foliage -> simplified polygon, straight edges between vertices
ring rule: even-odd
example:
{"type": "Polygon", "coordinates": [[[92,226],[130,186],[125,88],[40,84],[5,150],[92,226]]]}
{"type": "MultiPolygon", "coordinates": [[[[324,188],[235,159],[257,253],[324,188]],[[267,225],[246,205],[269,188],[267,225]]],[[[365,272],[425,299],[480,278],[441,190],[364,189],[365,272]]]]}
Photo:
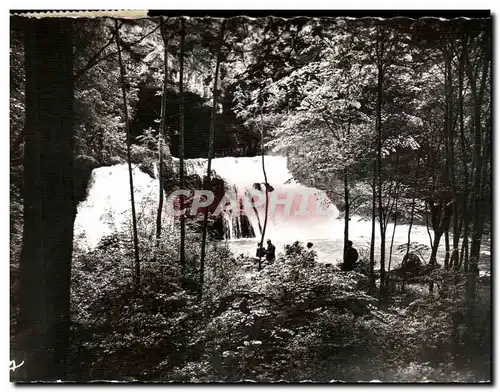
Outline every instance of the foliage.
{"type": "MultiPolygon", "coordinates": [[[[185,337],[197,323],[199,304],[194,300],[197,289],[195,281],[199,247],[199,236],[190,233],[187,240],[186,257],[189,268],[187,291],[182,288],[183,281],[177,255],[178,238],[167,233],[158,254],[154,255],[150,238],[140,229],[141,265],[141,289],[139,295],[135,295],[132,288],[133,254],[130,232],[116,233],[103,239],[95,250],[88,252],[78,249],[73,259],[71,308],[74,334],[79,339],[75,343],[76,356],[72,371],[73,377],[88,379],[114,379],[124,377],[152,377],[146,372],[137,372],[138,368],[151,369],[160,362],[158,355],[173,357],[179,355],[181,361],[185,337]],[[84,368],[78,361],[84,361],[84,368]]],[[[234,259],[230,258],[226,247],[213,243],[209,247],[206,268],[207,296],[221,295],[235,274],[234,259]]]]}

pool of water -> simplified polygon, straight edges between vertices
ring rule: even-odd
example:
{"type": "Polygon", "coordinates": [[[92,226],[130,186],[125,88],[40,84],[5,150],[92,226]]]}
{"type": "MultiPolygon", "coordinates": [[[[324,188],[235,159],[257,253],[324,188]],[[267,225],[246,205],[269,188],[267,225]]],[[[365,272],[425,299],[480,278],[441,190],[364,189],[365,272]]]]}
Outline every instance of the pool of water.
{"type": "MultiPolygon", "coordinates": [[[[276,253],[282,252],[285,245],[298,241],[304,244],[311,242],[320,262],[337,264],[342,262],[343,246],[343,232],[339,230],[333,234],[331,239],[314,238],[314,235],[307,238],[289,238],[288,240],[278,237],[276,239],[270,238],[276,247],[276,253]]],[[[364,253],[368,257],[370,248],[371,230],[371,223],[367,221],[353,222],[351,229],[353,245],[358,251],[361,257],[364,253]]],[[[408,225],[397,225],[395,234],[392,255],[391,268],[395,267],[400,264],[404,255],[406,247],[401,251],[396,248],[401,245],[407,245],[408,225]]],[[[241,239],[227,240],[226,242],[236,256],[242,254],[248,256],[254,257],[256,252],[258,242],[260,238],[253,238],[251,239],[241,239]]],[[[429,250],[420,253],[426,263],[430,257],[430,246],[429,235],[425,226],[415,225],[412,229],[411,242],[427,245],[429,250]]],[[[491,263],[489,247],[484,245],[481,250],[480,266],[481,270],[489,270],[491,263]]],[[[390,253],[390,246],[393,229],[393,225],[389,224],[387,231],[386,248],[386,266],[389,261],[390,253]]],[[[444,239],[442,239],[438,250],[437,257],[439,263],[443,263],[446,254],[444,239]]],[[[375,259],[377,265],[380,258],[380,240],[378,226],[377,229],[375,250],[375,259]]]]}

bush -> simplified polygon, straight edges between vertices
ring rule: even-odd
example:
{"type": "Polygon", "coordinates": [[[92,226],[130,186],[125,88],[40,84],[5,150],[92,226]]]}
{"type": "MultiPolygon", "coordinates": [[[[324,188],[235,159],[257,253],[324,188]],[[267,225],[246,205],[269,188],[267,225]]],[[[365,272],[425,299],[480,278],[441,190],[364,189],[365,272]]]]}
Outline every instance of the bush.
{"type": "MultiPolygon", "coordinates": [[[[120,379],[127,376],[136,379],[149,379],[157,374],[150,371],[143,373],[142,369],[153,369],[166,358],[170,358],[171,365],[184,361],[186,338],[199,322],[201,311],[199,302],[196,297],[198,293],[200,238],[198,234],[188,231],[186,241],[186,277],[182,277],[178,257],[178,234],[165,230],[157,253],[153,245],[154,238],[146,217],[141,217],[139,224],[140,228],[141,284],[139,293],[133,293],[132,283],[134,256],[131,234],[126,231],[103,238],[94,250],[87,252],[75,247],[72,272],[71,310],[74,334],[79,340],[75,342],[72,372],[74,379],[120,379]],[[89,370],[83,374],[82,369],[89,370]]],[[[205,297],[210,298],[221,295],[226,291],[237,272],[235,260],[226,244],[216,242],[207,244],[207,253],[205,279],[205,297]]]]}
{"type": "Polygon", "coordinates": [[[319,381],[333,379],[331,367],[336,364],[335,376],[348,376],[345,370],[366,355],[366,345],[368,340],[375,349],[379,333],[372,315],[376,301],[358,290],[360,274],[339,272],[330,265],[311,262],[297,243],[285,250],[277,263],[265,267],[262,271],[249,274],[243,279],[232,281],[237,284],[220,296],[211,298],[204,303],[205,317],[202,324],[193,333],[188,344],[196,352],[199,359],[173,369],[160,365],[160,371],[178,381],[235,381],[249,379],[260,381],[275,381],[282,379],[293,381],[309,378],[319,381]],[[293,254],[302,254],[302,258],[293,259],[288,249],[293,249],[293,254]],[[318,371],[318,365],[326,367],[318,371]]]}
{"type": "Polygon", "coordinates": [[[377,379],[385,381],[470,381],[490,378],[486,371],[490,344],[488,290],[479,292],[473,331],[466,327],[463,314],[464,294],[463,279],[451,280],[442,270],[436,284],[438,297],[412,289],[405,293],[404,299],[385,310],[377,309],[378,301],[364,293],[368,278],[358,271],[344,272],[332,265],[317,262],[315,254],[298,242],[286,246],[275,262],[258,272],[253,258],[234,258],[224,242],[208,242],[204,293],[201,301],[197,299],[199,267],[200,234],[188,230],[186,241],[187,274],[193,286],[186,289],[178,261],[178,231],[165,230],[160,249],[156,253],[145,225],[141,230],[142,280],[140,295],[133,294],[131,285],[133,255],[130,233],[120,233],[104,239],[93,252],[77,252],[74,259],[72,303],[74,336],[78,337],[74,350],[73,374],[75,379],[121,379],[201,382],[214,381],[292,381],[313,380],[319,382],[332,380],[355,381],[377,379]],[[458,367],[460,358],[471,358],[476,370],[471,371],[471,363],[458,367]]]}

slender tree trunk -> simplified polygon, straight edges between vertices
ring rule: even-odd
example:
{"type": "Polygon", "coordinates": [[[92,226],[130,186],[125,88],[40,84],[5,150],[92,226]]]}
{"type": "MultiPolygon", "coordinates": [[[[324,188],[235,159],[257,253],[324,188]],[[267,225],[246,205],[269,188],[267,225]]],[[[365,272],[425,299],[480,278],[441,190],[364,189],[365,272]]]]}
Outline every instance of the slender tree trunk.
{"type": "Polygon", "coordinates": [[[430,265],[435,266],[437,263],[437,252],[439,247],[440,241],[444,231],[442,230],[436,230],[435,228],[434,233],[434,238],[432,242],[430,260],[430,265]]]}
{"type": "MultiPolygon", "coordinates": [[[[261,138],[262,160],[262,168],[264,177],[266,193],[265,206],[265,216],[260,244],[263,245],[264,241],[268,217],[268,208],[269,204],[268,189],[269,189],[267,175],[265,167],[265,162],[264,155],[265,157],[264,140],[264,130],[262,106],[261,107],[261,138]]],[[[260,271],[262,266],[261,263],[262,258],[259,256],[259,261],[258,270],[260,271]]]]}
{"type": "Polygon", "coordinates": [[[377,132],[377,156],[376,160],[377,174],[377,192],[380,233],[381,238],[380,249],[380,297],[384,299],[385,283],[385,236],[386,232],[385,219],[385,213],[383,205],[382,184],[382,170],[381,166],[382,146],[382,116],[383,94],[384,72],[383,63],[384,45],[384,41],[379,29],[377,31],[377,67],[378,71],[377,84],[376,124],[377,132]]]}
{"type": "Polygon", "coordinates": [[[162,216],[164,200],[164,181],[163,177],[164,171],[163,148],[163,142],[165,134],[166,122],[167,96],[168,74],[168,34],[166,30],[166,22],[161,21],[162,26],[160,28],[164,46],[164,76],[162,97],[161,102],[160,123],[158,139],[159,163],[158,177],[159,193],[159,198],[156,221],[156,248],[155,257],[159,250],[162,228],[162,216]]]}
{"type": "Polygon", "coordinates": [[[468,272],[469,246],[469,227],[468,222],[464,222],[464,232],[462,240],[462,246],[460,256],[460,266],[463,266],[463,270],[466,274],[468,272]]]}
{"type": "Polygon", "coordinates": [[[73,21],[65,18],[27,18],[24,22],[26,85],[25,90],[26,104],[23,199],[24,205],[23,241],[20,259],[20,311],[17,327],[17,345],[24,353],[24,358],[11,358],[18,363],[24,361],[22,368],[10,374],[13,379],[24,370],[25,381],[54,381],[58,379],[67,380],[67,357],[70,344],[70,296],[71,262],[73,246],[73,226],[76,213],[76,201],[74,192],[73,135],[74,126],[73,103],[73,21]]]}
{"type": "Polygon", "coordinates": [[[388,278],[387,280],[389,284],[391,268],[392,257],[394,240],[397,224],[398,205],[399,191],[397,190],[396,198],[395,203],[394,218],[394,222],[393,220],[394,225],[391,239],[390,248],[389,259],[387,272],[388,278]]]}
{"type": "MultiPolygon", "coordinates": [[[[344,264],[346,261],[346,253],[348,245],[349,237],[349,232],[350,210],[349,184],[348,181],[348,172],[346,167],[344,170],[344,202],[345,206],[344,225],[344,243],[343,256],[344,254],[343,260],[344,264]]],[[[350,137],[351,118],[349,112],[349,117],[347,127],[347,132],[346,137],[350,137]]]]}
{"type": "MultiPolygon", "coordinates": [[[[458,266],[458,250],[460,235],[458,209],[457,191],[455,173],[455,135],[453,109],[453,58],[454,54],[452,46],[446,48],[445,54],[446,68],[446,97],[447,119],[446,123],[447,145],[447,154],[448,178],[452,197],[453,239],[452,253],[450,254],[448,249],[446,256],[450,259],[448,264],[445,260],[445,266],[450,267],[453,265],[456,269],[458,266]]],[[[446,234],[449,243],[449,233],[447,229],[446,234]]]]}
{"type": "Polygon", "coordinates": [[[449,234],[449,230],[450,229],[446,228],[444,233],[445,235],[445,254],[444,265],[445,269],[449,269],[451,267],[450,256],[450,245],[449,234]]]}
{"type": "MultiPolygon", "coordinates": [[[[434,229],[434,240],[432,243],[431,254],[431,258],[429,264],[434,268],[437,264],[437,259],[436,261],[437,252],[439,247],[439,243],[441,240],[442,235],[443,237],[443,231],[434,229]]],[[[429,283],[429,293],[433,294],[434,288],[434,281],[431,280],[429,283]]]]}
{"type": "Polygon", "coordinates": [[[433,246],[433,240],[430,231],[429,224],[428,215],[426,212],[425,216],[426,222],[426,230],[429,238],[430,244],[431,249],[433,246]]]}
{"type": "Polygon", "coordinates": [[[408,235],[406,254],[408,254],[410,250],[411,240],[411,233],[414,219],[415,203],[415,191],[413,194],[411,209],[410,215],[410,219],[408,231],[408,235]]]}
{"type": "MultiPolygon", "coordinates": [[[[213,100],[210,130],[208,154],[207,171],[206,181],[204,183],[204,189],[206,190],[210,188],[211,184],[211,169],[216,120],[217,109],[218,85],[219,71],[221,59],[221,51],[223,43],[224,35],[225,21],[223,21],[221,26],[219,40],[219,44],[216,62],[214,82],[213,93],[213,100]]],[[[204,209],[201,248],[200,267],[200,275],[199,282],[200,280],[199,297],[201,298],[203,293],[205,262],[206,244],[208,220],[208,207],[204,209]]]]}
{"type": "MultiPolygon", "coordinates": [[[[179,150],[179,183],[180,189],[184,189],[184,88],[183,81],[184,75],[185,25],[185,19],[181,17],[180,44],[180,56],[179,63],[180,61],[179,92],[179,150]]],[[[185,224],[185,214],[181,214],[180,219],[180,262],[183,280],[186,278],[185,251],[185,233],[186,229],[185,224]]],[[[180,206],[181,212],[184,208],[184,196],[180,195],[180,206]]]]}
{"type": "Polygon", "coordinates": [[[350,206],[349,193],[348,182],[347,171],[345,171],[344,174],[344,202],[345,206],[344,227],[344,243],[343,256],[344,254],[343,260],[345,264],[346,261],[346,251],[348,246],[349,234],[349,228],[350,210],[350,206]]]}
{"type": "Polygon", "coordinates": [[[462,50],[459,62],[459,116],[460,138],[460,142],[462,158],[462,164],[464,187],[462,205],[462,225],[463,229],[462,250],[460,256],[460,262],[459,264],[464,266],[464,272],[467,272],[468,268],[468,254],[469,232],[469,212],[468,208],[469,204],[469,184],[468,153],[466,148],[466,144],[464,120],[464,84],[465,62],[465,57],[467,48],[465,34],[462,38],[462,50]]]}
{"type": "MultiPolygon", "coordinates": [[[[413,191],[412,202],[411,206],[410,219],[408,232],[408,236],[406,254],[408,254],[410,250],[411,240],[411,234],[414,218],[415,207],[416,199],[416,187],[413,191]]],[[[418,179],[418,171],[420,163],[420,157],[417,161],[416,176],[418,179]]]]}
{"type": "MultiPolygon", "coordinates": [[[[445,219],[448,219],[446,215],[447,211],[443,201],[441,201],[439,207],[435,207],[439,209],[440,217],[437,216],[435,209],[434,204],[429,203],[430,210],[432,215],[432,223],[434,234],[434,238],[431,242],[431,254],[429,264],[433,270],[437,265],[437,253],[439,246],[441,238],[443,234],[448,221],[445,222],[445,219]]],[[[433,294],[434,282],[430,279],[429,286],[429,293],[433,294]]],[[[427,228],[428,230],[428,223],[427,228]]]]}
{"type": "Polygon", "coordinates": [[[374,255],[376,235],[376,165],[373,165],[372,193],[372,205],[371,228],[370,255],[369,268],[369,284],[371,293],[375,293],[376,289],[375,268],[375,255],[374,255]]]}
{"type": "Polygon", "coordinates": [[[134,291],[138,291],[140,288],[140,269],[139,246],[138,239],[137,222],[134,197],[134,189],[132,168],[131,159],[131,138],[127,99],[125,85],[125,71],[121,53],[121,46],[119,40],[119,28],[117,19],[115,19],[115,34],[120,72],[121,88],[123,102],[123,106],[127,136],[127,159],[128,163],[129,179],[131,202],[132,221],[134,250],[134,261],[135,259],[133,281],[134,291]]]}

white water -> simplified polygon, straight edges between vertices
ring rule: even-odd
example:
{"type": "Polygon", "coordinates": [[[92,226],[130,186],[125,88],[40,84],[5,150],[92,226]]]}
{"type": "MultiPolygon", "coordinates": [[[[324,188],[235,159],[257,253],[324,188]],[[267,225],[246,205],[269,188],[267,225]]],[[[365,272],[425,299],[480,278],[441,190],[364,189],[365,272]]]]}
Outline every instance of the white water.
{"type": "MultiPolygon", "coordinates": [[[[75,238],[78,246],[88,249],[94,248],[103,237],[110,235],[118,230],[130,227],[131,217],[131,209],[128,164],[120,164],[107,167],[103,167],[93,170],[89,186],[87,199],[79,204],[74,226],[75,238]]],[[[139,224],[145,223],[145,219],[151,219],[154,215],[158,201],[158,182],[138,169],[137,165],[133,165],[134,194],[136,211],[139,224]]],[[[165,215],[165,226],[168,228],[174,222],[165,215]]]]}
{"type": "MultiPolygon", "coordinates": [[[[87,200],[79,204],[75,225],[75,240],[79,246],[94,248],[103,236],[109,235],[119,229],[130,227],[130,196],[127,164],[99,168],[93,171],[87,200]]],[[[269,217],[266,232],[266,240],[271,239],[279,252],[285,244],[290,244],[297,240],[304,242],[310,241],[314,243],[314,247],[321,261],[335,262],[340,261],[342,253],[344,223],[343,219],[338,219],[338,210],[333,204],[327,206],[325,215],[311,214],[307,216],[299,216],[293,213],[299,208],[295,202],[291,214],[285,215],[282,208],[277,208],[269,217]]],[[[264,183],[261,157],[247,157],[243,158],[225,157],[212,160],[212,169],[227,182],[229,188],[233,188],[241,195],[255,183],[264,183]]],[[[139,223],[150,218],[150,225],[142,225],[142,230],[152,230],[158,198],[158,182],[135,167],[133,171],[135,192],[135,202],[139,223]]],[[[275,156],[265,156],[265,163],[268,181],[282,197],[306,190],[318,194],[323,193],[313,188],[309,188],[294,181],[291,174],[288,170],[285,157],[275,156]]],[[[234,239],[235,228],[239,223],[239,216],[227,211],[224,216],[229,246],[237,253],[254,255],[260,234],[257,216],[253,212],[249,218],[257,238],[249,239],[234,239]]],[[[368,249],[371,235],[371,222],[354,215],[350,222],[350,238],[358,249],[368,249]]],[[[186,172],[204,175],[206,171],[206,159],[201,159],[186,160],[186,172]]],[[[429,245],[429,236],[424,226],[413,225],[411,241],[429,245]]],[[[397,225],[394,241],[394,247],[407,242],[408,225],[397,225]]],[[[387,231],[387,257],[389,257],[389,246],[394,225],[389,224],[387,231]]],[[[402,255],[393,251],[393,266],[401,261],[402,255]]],[[[165,225],[173,229],[173,219],[165,213],[165,225]]],[[[257,212],[263,225],[265,207],[261,205],[257,212]]],[[[444,240],[438,255],[438,259],[444,257],[444,240]]],[[[378,226],[377,224],[376,250],[378,250],[380,242],[378,226]]],[[[309,203],[307,211],[314,210],[315,205],[309,203]]]]}
{"type": "MultiPolygon", "coordinates": [[[[332,204],[321,207],[325,216],[317,214],[316,203],[318,196],[327,199],[324,193],[314,188],[310,188],[296,182],[287,168],[286,158],[279,156],[265,156],[265,164],[268,183],[275,189],[269,193],[269,199],[284,199],[288,197],[292,204],[289,213],[285,212],[284,206],[278,202],[273,208],[270,200],[268,219],[266,227],[266,237],[278,242],[288,241],[292,238],[325,239],[331,238],[338,225],[336,218],[338,214],[337,208],[332,204]],[[307,212],[302,216],[297,213],[302,201],[307,202],[307,212]]],[[[229,190],[236,191],[238,197],[244,198],[246,191],[253,189],[253,183],[264,183],[264,176],[262,170],[262,157],[245,157],[241,158],[225,157],[212,160],[212,169],[216,174],[226,180],[229,190]]],[[[258,217],[252,209],[247,215],[256,236],[260,237],[259,221],[263,228],[265,217],[265,195],[261,205],[257,207],[258,217]]],[[[239,215],[232,212],[224,214],[224,220],[226,225],[229,239],[235,239],[236,226],[241,225],[239,215]]],[[[188,167],[189,171],[195,170],[199,175],[204,175],[206,171],[206,160],[202,159],[192,160],[188,167]]]]}

